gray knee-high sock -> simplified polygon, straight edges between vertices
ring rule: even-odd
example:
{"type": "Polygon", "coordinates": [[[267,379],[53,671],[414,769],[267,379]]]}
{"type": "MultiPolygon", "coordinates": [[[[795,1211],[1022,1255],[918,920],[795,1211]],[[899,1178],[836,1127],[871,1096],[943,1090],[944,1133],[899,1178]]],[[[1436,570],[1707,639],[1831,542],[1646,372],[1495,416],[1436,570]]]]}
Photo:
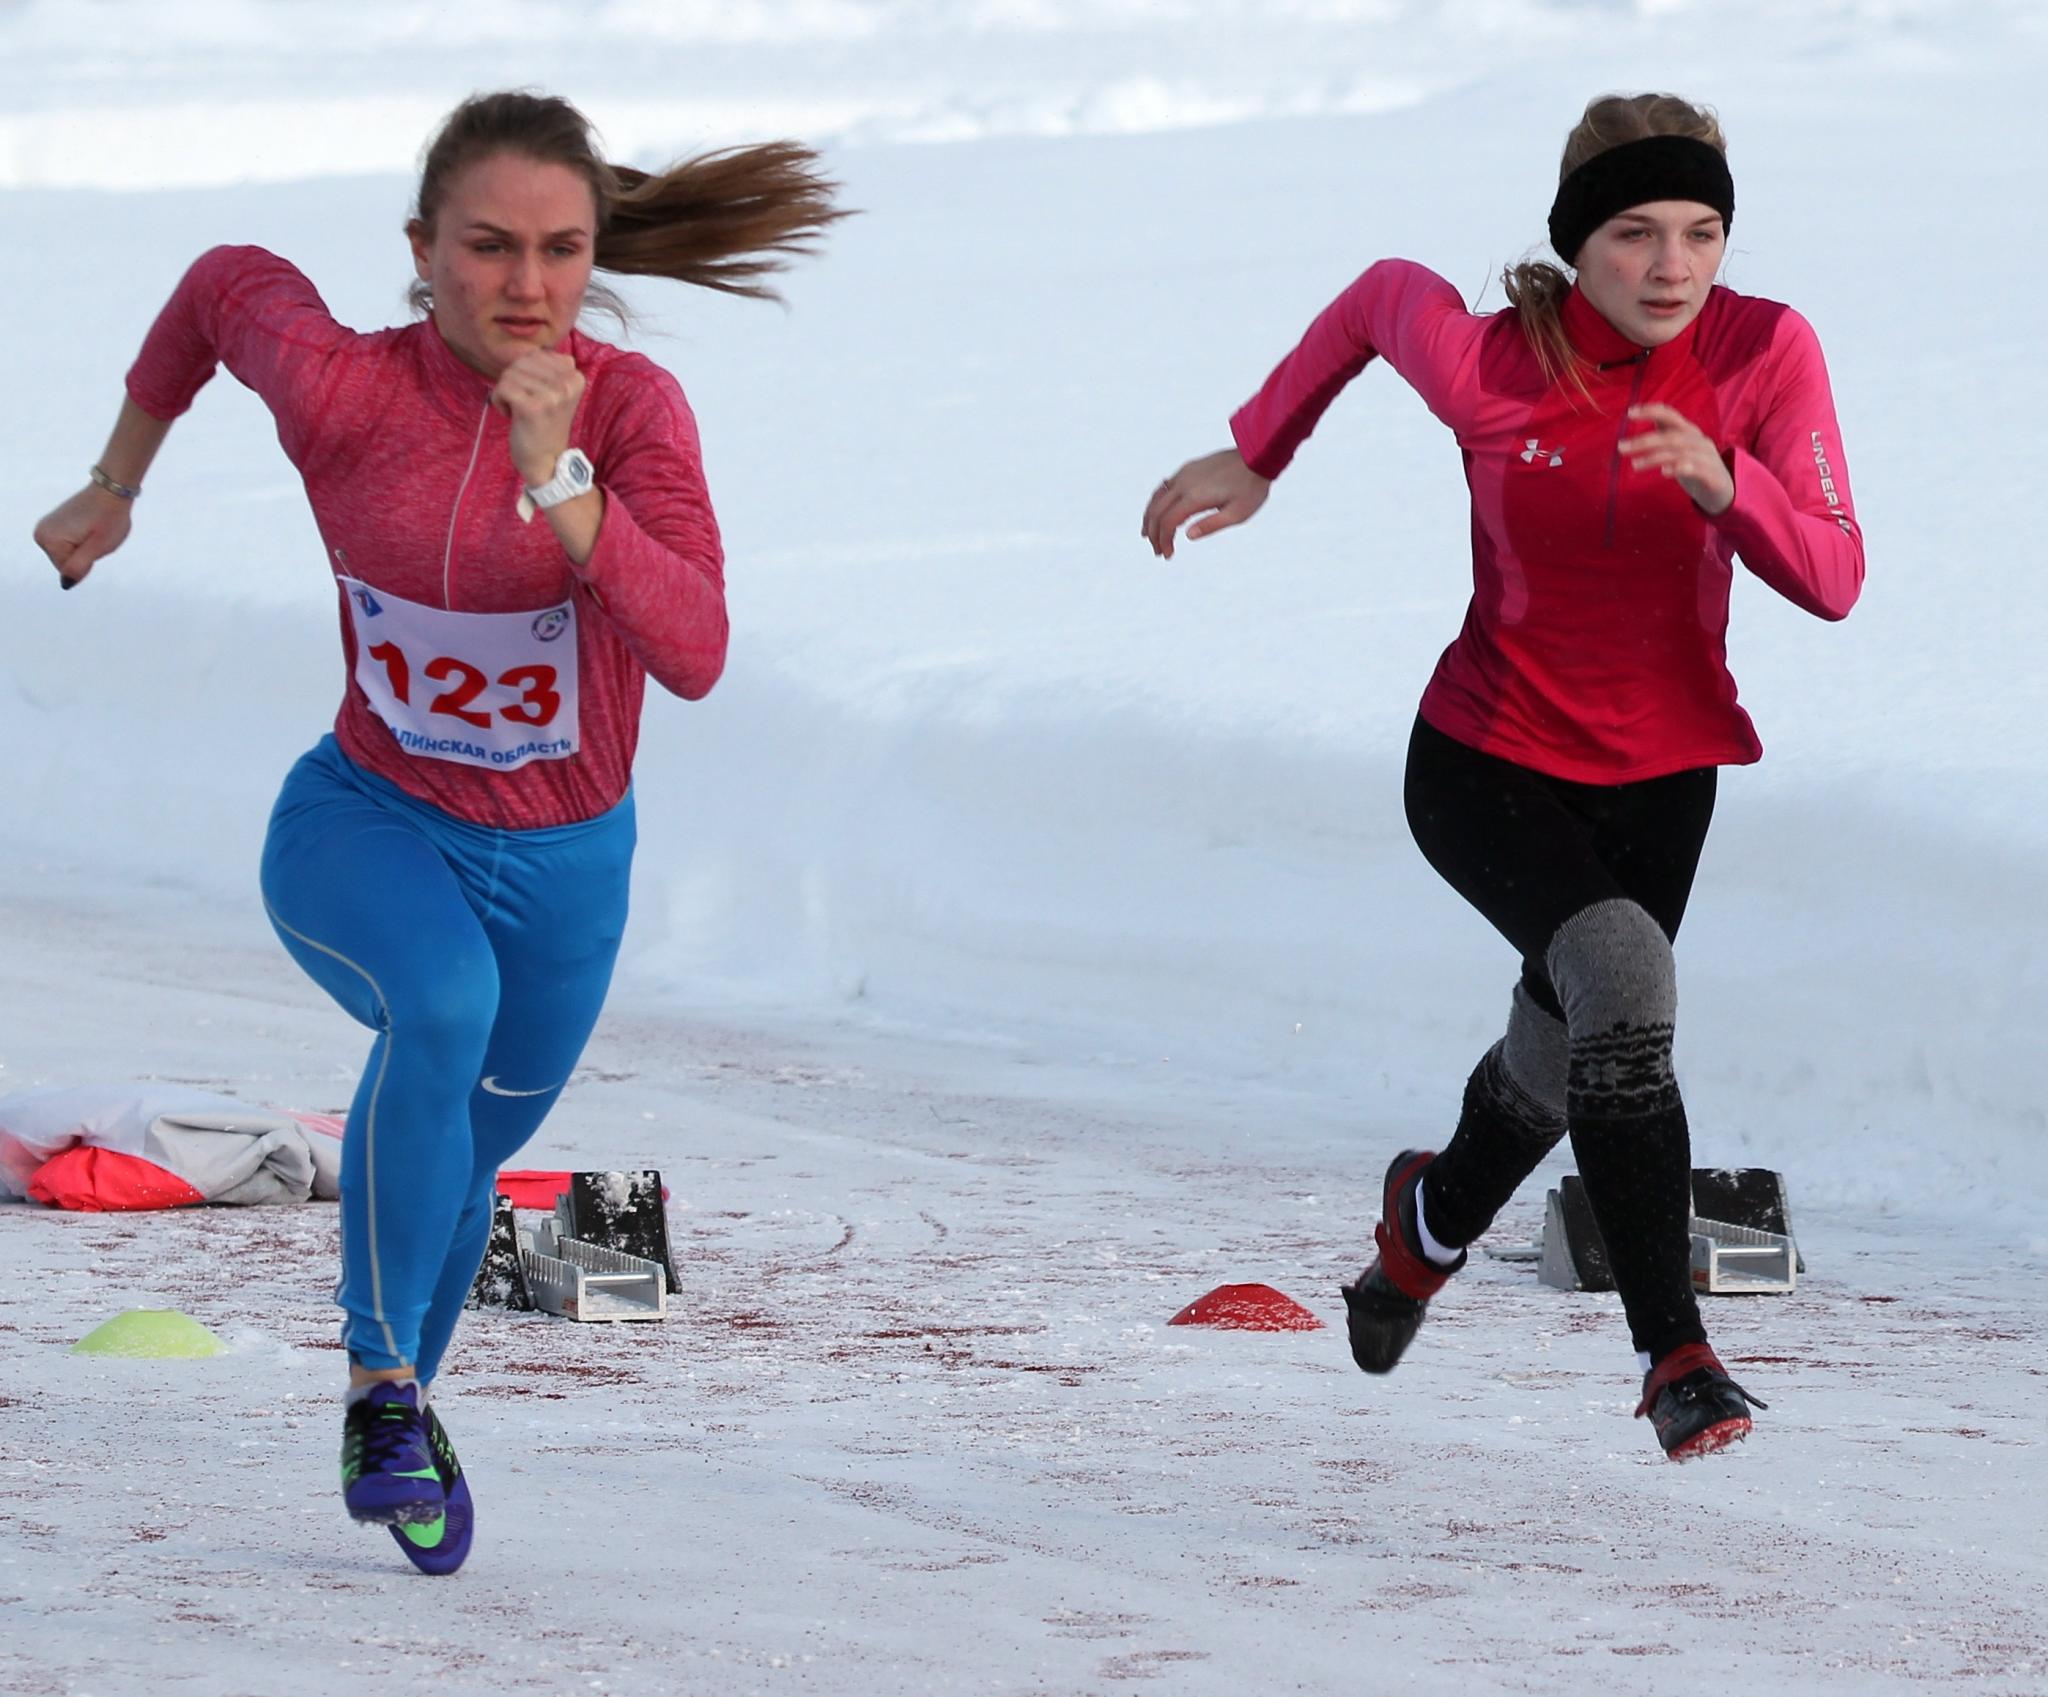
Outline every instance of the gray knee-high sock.
{"type": "Polygon", "coordinates": [[[1482,1058],[1467,1081],[1459,1123],[1450,1142],[1424,1172],[1421,1209],[1433,1238],[1449,1248],[1462,1248],[1478,1239],[1524,1180],[1566,1134],[1567,1028],[1538,1006],[1517,983],[1506,1035],[1482,1058]]]}
{"type": "Polygon", "coordinates": [[[1584,909],[1560,927],[1546,954],[1546,967],[1566,1014],[1568,1045],[1566,1114],[1580,1174],[1603,1238],[1636,1348],[1656,1360],[1683,1343],[1705,1341],[1689,1271],[1690,1137],[1671,1061],[1677,979],[1668,939],[1649,913],[1633,901],[1611,900],[1584,909]]]}

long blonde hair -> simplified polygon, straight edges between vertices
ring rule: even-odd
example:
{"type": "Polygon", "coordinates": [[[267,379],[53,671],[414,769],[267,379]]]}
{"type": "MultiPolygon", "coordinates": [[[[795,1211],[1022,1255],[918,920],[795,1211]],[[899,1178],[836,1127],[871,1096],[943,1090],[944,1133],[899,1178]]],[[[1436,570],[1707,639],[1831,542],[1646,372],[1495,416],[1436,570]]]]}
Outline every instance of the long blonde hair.
{"type": "MultiPolygon", "coordinates": [[[[1707,143],[1725,156],[1728,147],[1716,113],[1669,93],[1645,93],[1631,96],[1611,95],[1593,99],[1566,140],[1559,169],[1559,183],[1587,161],[1619,145],[1656,136],[1682,136],[1707,143]]],[[[1562,307],[1573,283],[1566,271],[1546,261],[1524,261],[1503,269],[1502,285],[1547,379],[1568,371],[1583,394],[1586,390],[1580,360],[1563,328],[1562,307]]]]}
{"type": "MultiPolygon", "coordinates": [[[[598,150],[589,121],[568,101],[522,90],[473,95],[451,113],[426,149],[410,232],[430,238],[452,180],[472,164],[503,153],[570,167],[588,182],[596,204],[595,266],[614,273],[661,276],[741,296],[780,298],[765,278],[786,267],[788,257],[813,252],[828,225],[849,214],[832,203],[837,186],[820,173],[817,153],[793,140],[730,148],[685,159],[654,173],[608,162],[598,150]]],[[[585,299],[625,321],[624,303],[606,286],[595,283],[585,299]]],[[[416,311],[430,305],[425,283],[414,282],[409,297],[416,311]]]]}

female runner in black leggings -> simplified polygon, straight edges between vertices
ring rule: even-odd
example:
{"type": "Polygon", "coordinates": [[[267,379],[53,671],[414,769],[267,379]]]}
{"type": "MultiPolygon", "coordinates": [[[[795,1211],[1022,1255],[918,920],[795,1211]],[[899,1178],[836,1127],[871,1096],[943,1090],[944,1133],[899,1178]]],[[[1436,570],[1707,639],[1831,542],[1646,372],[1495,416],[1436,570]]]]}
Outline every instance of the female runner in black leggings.
{"type": "Polygon", "coordinates": [[[1641,1403],[1668,1455],[1684,1460],[1747,1436],[1751,1404],[1708,1346],[1689,1273],[1690,1144],[1672,1061],[1676,938],[1712,812],[1718,766],[1754,761],[1762,751],[1725,664],[1725,634],[1734,559],[1807,612],[1839,620],[1859,595],[1864,563],[1818,340],[1797,312],[1716,285],[1735,194],[1713,114],[1667,94],[1596,99],[1567,141],[1549,235],[1576,277],[1537,263],[1510,269],[1508,311],[1476,317],[1443,279],[1406,260],[1374,264],[1326,310],[1232,423],[1236,446],[1186,464],[1152,494],[1143,529],[1156,552],[1250,518],[1330,401],[1376,357],[1385,359],[1457,435],[1473,497],[1474,600],[1424,696],[1409,750],[1405,801],[1412,830],[1429,863],[1509,940],[1522,962],[1506,1033],[1472,1072],[1455,1134],[1443,1152],[1404,1151],[1387,1170],[1375,1261],[1345,1293],[1354,1358],[1370,1373],[1394,1367],[1434,1297],[1524,1178],[1569,1134],[1645,1375],[1641,1403]]]}

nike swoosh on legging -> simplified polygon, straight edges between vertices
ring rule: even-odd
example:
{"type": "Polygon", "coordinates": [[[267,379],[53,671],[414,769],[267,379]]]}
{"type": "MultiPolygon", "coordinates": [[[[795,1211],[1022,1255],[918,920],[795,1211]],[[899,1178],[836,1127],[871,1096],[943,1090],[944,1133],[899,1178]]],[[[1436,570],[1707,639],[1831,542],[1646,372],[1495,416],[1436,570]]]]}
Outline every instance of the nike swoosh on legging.
{"type": "Polygon", "coordinates": [[[488,1093],[503,1097],[526,1097],[544,1094],[560,1087],[552,1085],[530,1090],[506,1088],[498,1083],[496,1075],[490,1075],[481,1079],[481,1088],[488,1093]]]}

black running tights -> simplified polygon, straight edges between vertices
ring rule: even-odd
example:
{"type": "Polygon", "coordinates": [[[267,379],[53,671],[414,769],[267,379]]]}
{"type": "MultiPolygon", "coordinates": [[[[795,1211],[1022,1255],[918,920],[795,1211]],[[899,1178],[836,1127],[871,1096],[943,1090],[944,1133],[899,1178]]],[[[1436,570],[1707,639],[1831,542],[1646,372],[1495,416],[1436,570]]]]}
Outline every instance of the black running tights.
{"type": "Polygon", "coordinates": [[[1669,949],[1684,914],[1714,805],[1717,773],[1709,767],[1613,786],[1560,780],[1470,748],[1418,719],[1410,744],[1404,796],[1411,831],[1431,866],[1500,932],[1522,957],[1521,989],[1535,1009],[1519,1009],[1508,1040],[1476,1070],[1459,1129],[1424,1181],[1432,1231],[1445,1217],[1447,1244],[1477,1236],[1555,1140],[1560,1115],[1598,1221],[1637,1348],[1654,1359],[1704,1336],[1689,1278],[1690,1145],[1670,1060],[1676,982],[1669,949]],[[1502,1082],[1504,1060],[1523,1075],[1502,1082]]]}

